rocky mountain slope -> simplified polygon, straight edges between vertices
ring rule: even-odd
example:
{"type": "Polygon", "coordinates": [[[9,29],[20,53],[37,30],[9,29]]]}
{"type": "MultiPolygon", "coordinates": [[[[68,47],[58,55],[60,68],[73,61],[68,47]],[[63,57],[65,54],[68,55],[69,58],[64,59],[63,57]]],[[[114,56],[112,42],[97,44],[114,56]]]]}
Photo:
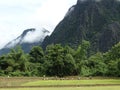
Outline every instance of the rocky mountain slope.
{"type": "Polygon", "coordinates": [[[53,32],[50,36],[47,36],[42,44],[42,45],[44,48],[48,45],[54,43],[54,44],[59,43],[63,44],[61,45],[65,45],[67,44],[73,47],[74,47],[78,46],[81,42],[82,40],[86,40],[90,42],[91,44],[91,49],[94,53],[95,52],[99,51],[104,52],[111,48],[112,46],[120,41],[120,1],[116,0],[78,0],[76,5],[72,6],[67,13],[62,21],[58,24],[53,32]]]}

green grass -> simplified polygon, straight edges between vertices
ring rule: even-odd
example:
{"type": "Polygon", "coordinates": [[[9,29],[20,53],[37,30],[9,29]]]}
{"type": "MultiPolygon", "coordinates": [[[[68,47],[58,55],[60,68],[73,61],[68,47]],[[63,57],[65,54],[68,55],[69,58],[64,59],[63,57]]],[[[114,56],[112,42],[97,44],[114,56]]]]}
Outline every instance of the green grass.
{"type": "Polygon", "coordinates": [[[6,77],[0,77],[0,88],[2,86],[6,87],[4,86],[20,86],[25,83],[30,82],[41,80],[41,78],[37,77],[8,77],[10,78],[6,77]]]}
{"type": "Polygon", "coordinates": [[[23,86],[43,86],[56,85],[89,85],[102,84],[120,84],[120,80],[110,79],[106,80],[108,79],[104,80],[41,80],[33,82],[29,82],[22,85],[23,86]]]}
{"type": "Polygon", "coordinates": [[[0,88],[0,90],[120,90],[120,86],[114,86],[110,85],[111,84],[118,84],[120,85],[120,78],[98,78],[86,79],[76,80],[78,79],[70,80],[52,80],[54,78],[51,78],[51,80],[42,80],[44,78],[38,77],[11,77],[9,78],[5,77],[1,77],[0,80],[0,87],[4,87],[2,88],[0,88]],[[62,85],[62,87],[40,87],[42,88],[38,87],[39,88],[35,87],[30,88],[29,86],[57,86],[55,85],[60,85],[58,86],[62,85]],[[87,84],[88,85],[94,85],[96,84],[101,84],[101,86],[94,86],[86,87],[87,84]],[[73,84],[73,86],[76,85],[85,85],[86,86],[79,87],[72,87],[73,84]],[[6,88],[7,86],[10,87],[8,86],[12,87],[17,86],[19,87],[17,88],[6,88]],[[18,86],[27,86],[27,87],[22,88],[18,86]],[[107,84],[108,84],[109,84],[109,86],[103,86],[107,84]],[[67,85],[67,87],[64,87],[64,85],[67,85]]]}
{"type": "Polygon", "coordinates": [[[14,88],[16,89],[13,88],[9,89],[11,88],[5,89],[0,89],[1,90],[120,90],[120,86],[111,86],[113,87],[109,86],[110,87],[107,86],[105,87],[68,87],[62,88],[64,87],[58,88],[16,88],[18,89],[14,88]]]}

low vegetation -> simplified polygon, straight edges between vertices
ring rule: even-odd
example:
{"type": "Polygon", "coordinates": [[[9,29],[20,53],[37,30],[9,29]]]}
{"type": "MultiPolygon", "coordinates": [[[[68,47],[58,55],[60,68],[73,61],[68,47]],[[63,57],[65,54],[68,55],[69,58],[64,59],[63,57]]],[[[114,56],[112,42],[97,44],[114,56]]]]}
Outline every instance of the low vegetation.
{"type": "Polygon", "coordinates": [[[87,86],[92,85],[90,86],[94,85],[92,86],[97,85],[120,85],[120,80],[116,80],[110,79],[112,80],[44,80],[46,81],[42,80],[33,82],[29,82],[22,85],[23,86],[67,86],[65,85],[70,86],[84,85],[86,86],[89,85],[87,86]]]}
{"type": "Polygon", "coordinates": [[[42,77],[0,77],[0,87],[13,86],[50,86],[65,85],[70,85],[68,86],[75,85],[120,85],[120,78],[107,78],[103,77],[105,78],[100,77],[96,77],[95,79],[95,77],[91,79],[92,78],[84,77],[80,77],[82,78],[75,76],[73,77],[60,78],[52,77],[44,77],[46,78],[42,77]]]}
{"type": "Polygon", "coordinates": [[[55,77],[45,77],[47,78],[41,77],[0,77],[0,90],[16,90],[16,87],[19,90],[63,90],[61,89],[70,90],[82,90],[80,89],[85,90],[108,90],[106,89],[113,90],[119,90],[120,80],[119,78],[110,78],[96,77],[95,79],[95,77],[91,79],[87,77],[82,77],[79,79],[77,79],[77,75],[76,77],[72,77],[60,78],[55,79],[57,78],[55,77]]]}

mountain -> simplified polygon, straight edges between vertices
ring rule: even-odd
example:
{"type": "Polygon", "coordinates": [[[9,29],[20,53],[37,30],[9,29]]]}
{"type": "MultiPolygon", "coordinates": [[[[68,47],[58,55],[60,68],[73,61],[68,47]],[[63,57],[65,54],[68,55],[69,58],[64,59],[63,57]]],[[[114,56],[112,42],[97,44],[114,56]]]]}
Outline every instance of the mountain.
{"type": "Polygon", "coordinates": [[[112,46],[120,41],[120,1],[116,0],[78,0],[76,4],[70,8],[62,21],[57,25],[55,29],[51,35],[46,37],[42,44],[43,49],[44,48],[48,45],[50,44],[54,44],[59,43],[63,45],[69,45],[75,48],[77,46],[83,41],[81,40],[86,40],[90,42],[91,46],[90,49],[94,52],[95,52],[99,51],[104,52],[110,49],[112,46]]]}
{"type": "Polygon", "coordinates": [[[48,36],[49,31],[43,28],[40,30],[36,30],[35,28],[31,28],[31,29],[24,30],[22,34],[15,39],[11,41],[3,47],[0,51],[0,55],[3,54],[8,53],[9,52],[11,48],[13,48],[17,46],[21,46],[22,48],[25,52],[29,52],[32,47],[32,46],[41,45],[41,44],[46,36],[47,34],[48,36]]]}

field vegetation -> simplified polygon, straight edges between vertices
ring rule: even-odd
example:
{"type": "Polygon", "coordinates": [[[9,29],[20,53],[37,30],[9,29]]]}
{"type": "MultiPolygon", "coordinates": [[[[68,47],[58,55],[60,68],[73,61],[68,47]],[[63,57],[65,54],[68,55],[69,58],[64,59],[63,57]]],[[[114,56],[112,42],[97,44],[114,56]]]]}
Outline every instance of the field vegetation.
{"type": "Polygon", "coordinates": [[[87,77],[83,77],[79,79],[78,79],[77,75],[75,78],[75,76],[73,77],[57,78],[56,80],[56,77],[45,77],[47,78],[41,77],[0,77],[0,90],[16,90],[17,87],[17,90],[82,90],[80,89],[85,90],[119,90],[120,88],[120,78],[109,78],[101,77],[103,78],[99,77],[93,78],[92,79],[87,77]]]}

